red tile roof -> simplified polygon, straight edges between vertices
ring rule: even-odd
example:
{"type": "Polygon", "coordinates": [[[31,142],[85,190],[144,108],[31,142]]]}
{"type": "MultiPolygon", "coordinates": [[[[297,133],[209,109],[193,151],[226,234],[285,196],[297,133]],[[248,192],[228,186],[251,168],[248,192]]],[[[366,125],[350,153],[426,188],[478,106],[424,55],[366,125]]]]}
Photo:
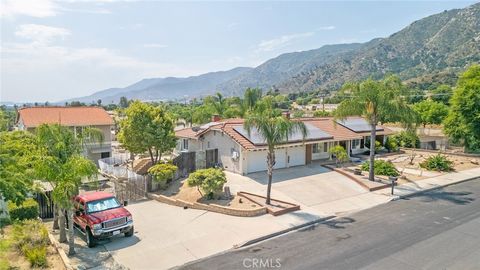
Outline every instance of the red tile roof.
{"type": "MultiPolygon", "coordinates": [[[[245,149],[249,150],[265,148],[265,146],[254,145],[252,142],[243,136],[234,129],[235,127],[242,126],[244,121],[243,119],[226,119],[218,122],[218,124],[210,123],[207,128],[202,128],[195,130],[195,128],[188,128],[177,131],[176,132],[177,137],[197,139],[206,132],[210,130],[220,130],[224,132],[245,149]]],[[[311,118],[293,119],[291,120],[301,121],[305,123],[308,123],[333,136],[333,140],[338,141],[343,140],[360,139],[364,136],[369,136],[370,132],[357,133],[341,125],[336,123],[333,117],[326,117],[324,118],[311,118]]],[[[383,131],[377,131],[377,135],[386,135],[394,133],[389,129],[382,126],[383,131]]]]}
{"type": "Polygon", "coordinates": [[[24,125],[28,128],[32,127],[36,127],[42,124],[60,124],[64,126],[86,126],[111,125],[115,124],[113,120],[107,112],[102,107],[33,107],[29,108],[23,108],[19,110],[19,121],[21,120],[24,125]]]}

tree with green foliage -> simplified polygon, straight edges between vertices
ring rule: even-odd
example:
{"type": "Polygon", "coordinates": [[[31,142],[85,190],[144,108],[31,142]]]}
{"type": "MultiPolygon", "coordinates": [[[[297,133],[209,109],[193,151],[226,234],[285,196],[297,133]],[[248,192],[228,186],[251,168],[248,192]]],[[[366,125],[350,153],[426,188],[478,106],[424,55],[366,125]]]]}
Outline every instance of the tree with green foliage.
{"type": "Polygon", "coordinates": [[[213,199],[216,192],[222,191],[223,187],[226,182],[226,176],[224,172],[220,169],[213,168],[204,169],[198,170],[190,174],[187,180],[187,184],[192,187],[195,186],[198,190],[202,196],[206,196],[209,199],[213,199]]]}
{"type": "MultiPolygon", "coordinates": [[[[389,76],[384,79],[379,81],[368,79],[362,82],[352,83],[348,83],[343,86],[341,92],[349,97],[341,102],[335,112],[335,118],[340,119],[344,119],[349,116],[360,115],[365,118],[371,127],[370,138],[370,145],[375,145],[376,137],[376,131],[377,125],[381,122],[385,122],[388,120],[396,120],[407,125],[413,123],[415,118],[414,113],[407,103],[405,96],[408,95],[408,91],[399,78],[395,76],[389,76]]],[[[375,148],[370,147],[370,163],[369,180],[374,181],[374,170],[375,148]]]]}
{"type": "Polygon", "coordinates": [[[449,113],[444,122],[444,132],[455,142],[463,141],[466,151],[475,152],[480,152],[480,65],[473,65],[462,74],[458,81],[452,97],[450,101],[451,105],[449,113]]]}
{"type": "Polygon", "coordinates": [[[119,103],[119,107],[125,109],[129,106],[129,102],[127,98],[125,96],[121,96],[123,97],[120,97],[119,103]]]}
{"type": "Polygon", "coordinates": [[[82,178],[95,176],[97,172],[97,166],[90,160],[82,156],[83,144],[82,139],[86,137],[76,137],[72,130],[66,127],[55,124],[51,125],[45,124],[37,127],[36,134],[42,152],[35,164],[35,171],[38,178],[42,180],[47,181],[53,186],[52,196],[54,202],[59,209],[60,242],[66,242],[65,221],[64,211],[68,213],[68,219],[69,235],[68,239],[69,245],[69,255],[75,254],[74,243],[74,230],[73,226],[74,208],[72,198],[78,194],[82,178]]]}
{"type": "Polygon", "coordinates": [[[270,107],[269,109],[247,115],[244,123],[244,127],[249,135],[254,131],[256,133],[265,141],[267,148],[267,166],[268,182],[267,189],[266,204],[270,204],[271,189],[273,173],[273,168],[276,162],[275,159],[275,149],[277,145],[287,142],[289,137],[290,137],[296,132],[300,132],[304,140],[307,135],[307,129],[304,123],[299,121],[291,120],[285,117],[280,116],[270,107]]]}
{"type": "Polygon", "coordinates": [[[336,146],[330,148],[328,152],[329,152],[329,154],[334,156],[335,158],[336,166],[338,167],[340,162],[340,164],[348,160],[348,156],[347,152],[344,147],[340,145],[336,145],[336,146]]]}
{"type": "Polygon", "coordinates": [[[420,102],[413,105],[413,109],[418,115],[420,122],[424,128],[428,124],[441,124],[448,114],[448,110],[449,110],[448,106],[442,103],[431,100],[425,100],[420,102]]]}
{"type": "Polygon", "coordinates": [[[15,131],[11,132],[0,132],[0,194],[3,199],[14,202],[18,204],[25,200],[27,194],[34,190],[34,186],[33,180],[35,173],[33,169],[37,159],[39,158],[40,152],[37,143],[36,137],[32,134],[25,131],[15,131]]]}
{"type": "Polygon", "coordinates": [[[406,131],[402,131],[393,135],[389,137],[389,141],[390,140],[395,143],[398,147],[413,148],[419,148],[420,146],[420,140],[418,136],[414,131],[408,130],[406,131]]]}
{"type": "Polygon", "coordinates": [[[176,138],[174,130],[174,122],[168,113],[162,107],[155,107],[149,104],[138,101],[134,101],[126,110],[126,118],[120,122],[120,130],[118,137],[121,144],[129,151],[134,154],[142,154],[148,152],[153,165],[159,161],[164,153],[171,151],[176,145],[176,138]]]}
{"type": "Polygon", "coordinates": [[[431,97],[432,100],[438,102],[442,103],[446,105],[449,105],[449,101],[453,94],[453,90],[451,86],[443,84],[443,85],[438,86],[438,87],[431,91],[432,96],[431,97]]]}

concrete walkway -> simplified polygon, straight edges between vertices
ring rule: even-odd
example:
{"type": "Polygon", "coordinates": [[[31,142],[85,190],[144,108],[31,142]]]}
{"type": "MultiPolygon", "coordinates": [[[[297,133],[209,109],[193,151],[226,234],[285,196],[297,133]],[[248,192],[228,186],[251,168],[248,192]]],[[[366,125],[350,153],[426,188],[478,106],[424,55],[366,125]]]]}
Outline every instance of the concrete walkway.
{"type": "MultiPolygon", "coordinates": [[[[433,189],[469,180],[480,177],[480,167],[476,168],[442,175],[418,181],[405,184],[395,187],[394,195],[393,199],[401,198],[424,191],[433,189]]],[[[374,191],[375,194],[382,195],[390,196],[391,189],[381,189],[383,190],[374,191]]]]}

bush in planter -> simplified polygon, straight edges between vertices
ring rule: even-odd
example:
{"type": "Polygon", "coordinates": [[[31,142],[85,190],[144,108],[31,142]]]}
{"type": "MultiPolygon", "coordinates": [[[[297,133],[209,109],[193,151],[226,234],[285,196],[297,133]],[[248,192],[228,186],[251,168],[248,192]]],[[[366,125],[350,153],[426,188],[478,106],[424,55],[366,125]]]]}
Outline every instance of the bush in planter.
{"type": "Polygon", "coordinates": [[[196,186],[199,191],[202,190],[201,194],[208,199],[213,199],[215,193],[222,191],[223,187],[226,182],[226,177],[224,172],[220,169],[212,168],[206,169],[198,170],[190,174],[187,180],[187,184],[190,186],[196,186]]]}
{"type": "Polygon", "coordinates": [[[17,205],[13,202],[8,202],[8,209],[10,216],[11,220],[17,220],[36,219],[39,215],[39,206],[37,202],[33,199],[30,198],[26,200],[20,205],[17,205]]]}
{"type": "Polygon", "coordinates": [[[440,154],[436,154],[438,155],[431,156],[421,163],[420,162],[420,167],[424,168],[428,170],[441,171],[452,171],[453,169],[453,162],[449,160],[446,156],[440,154]]]}
{"type": "MultiPolygon", "coordinates": [[[[399,176],[399,172],[398,171],[391,162],[383,160],[375,160],[374,163],[374,174],[376,175],[395,176],[399,176]]],[[[361,169],[364,171],[369,171],[369,161],[367,161],[362,164],[361,169]]]]}
{"type": "Polygon", "coordinates": [[[176,171],[177,171],[178,167],[170,163],[159,163],[149,168],[148,172],[152,175],[154,180],[160,184],[162,188],[165,188],[166,184],[173,179],[174,176],[176,171]]]}
{"type": "Polygon", "coordinates": [[[335,157],[336,159],[336,165],[338,168],[338,163],[342,163],[347,161],[348,159],[348,155],[345,149],[341,145],[337,145],[329,149],[329,153],[335,157]]]}

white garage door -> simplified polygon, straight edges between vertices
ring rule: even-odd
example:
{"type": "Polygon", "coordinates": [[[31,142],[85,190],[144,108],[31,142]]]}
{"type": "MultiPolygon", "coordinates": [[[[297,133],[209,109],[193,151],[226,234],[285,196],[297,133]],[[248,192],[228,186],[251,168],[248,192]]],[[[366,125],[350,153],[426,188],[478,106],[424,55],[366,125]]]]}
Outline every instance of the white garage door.
{"type": "Polygon", "coordinates": [[[298,147],[294,147],[288,148],[289,164],[287,165],[292,166],[305,165],[305,146],[296,146],[298,147]]]}
{"type": "MultiPolygon", "coordinates": [[[[267,151],[251,151],[253,152],[248,152],[247,157],[247,173],[249,173],[268,170],[267,169],[267,162],[266,164],[267,158],[267,151]]],[[[276,163],[274,167],[276,169],[281,168],[285,168],[286,166],[286,156],[285,149],[276,149],[275,152],[276,163]]]]}

